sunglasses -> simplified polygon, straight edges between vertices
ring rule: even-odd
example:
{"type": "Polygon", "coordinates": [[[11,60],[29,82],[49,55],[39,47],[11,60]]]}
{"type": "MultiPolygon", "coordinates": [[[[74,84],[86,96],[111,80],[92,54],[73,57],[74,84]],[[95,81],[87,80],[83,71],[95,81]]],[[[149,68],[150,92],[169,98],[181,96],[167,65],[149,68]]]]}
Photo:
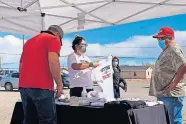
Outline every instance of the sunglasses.
{"type": "Polygon", "coordinates": [[[87,44],[79,44],[79,46],[83,46],[87,47],[89,45],[87,44]]]}
{"type": "Polygon", "coordinates": [[[167,38],[168,37],[164,37],[156,39],[159,41],[162,40],[166,40],[167,38]]]}

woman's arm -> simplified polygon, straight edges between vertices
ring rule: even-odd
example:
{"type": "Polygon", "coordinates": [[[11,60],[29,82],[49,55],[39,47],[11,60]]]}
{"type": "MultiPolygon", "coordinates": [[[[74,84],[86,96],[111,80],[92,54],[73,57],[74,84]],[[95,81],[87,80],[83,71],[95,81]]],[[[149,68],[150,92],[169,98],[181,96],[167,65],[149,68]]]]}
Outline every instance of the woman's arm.
{"type": "Polygon", "coordinates": [[[82,70],[90,67],[91,65],[91,64],[87,62],[88,63],[74,63],[70,66],[75,70],[82,70]]]}
{"type": "Polygon", "coordinates": [[[81,70],[91,67],[97,68],[96,67],[100,65],[96,62],[87,62],[85,63],[74,63],[70,66],[75,70],[81,70]]]}

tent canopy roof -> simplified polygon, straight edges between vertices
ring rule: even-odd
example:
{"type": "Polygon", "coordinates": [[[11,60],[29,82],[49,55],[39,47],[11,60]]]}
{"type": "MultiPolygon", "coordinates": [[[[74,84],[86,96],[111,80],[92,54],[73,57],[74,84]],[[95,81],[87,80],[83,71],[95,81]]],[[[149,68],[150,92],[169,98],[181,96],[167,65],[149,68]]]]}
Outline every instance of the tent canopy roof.
{"type": "Polygon", "coordinates": [[[0,31],[7,32],[29,35],[34,35],[41,31],[47,29],[50,25],[55,24],[60,25],[63,29],[65,33],[73,32],[102,27],[115,25],[132,22],[149,19],[162,17],[180,14],[184,14],[186,11],[186,0],[0,0],[0,31]]]}

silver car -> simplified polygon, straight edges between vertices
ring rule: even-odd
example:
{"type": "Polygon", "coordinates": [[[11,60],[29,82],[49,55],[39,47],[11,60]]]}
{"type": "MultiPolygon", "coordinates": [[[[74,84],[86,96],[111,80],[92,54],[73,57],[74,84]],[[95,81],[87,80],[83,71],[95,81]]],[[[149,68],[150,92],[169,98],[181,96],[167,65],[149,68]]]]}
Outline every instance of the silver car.
{"type": "MultiPolygon", "coordinates": [[[[18,89],[19,75],[20,73],[18,72],[14,72],[16,73],[10,73],[6,75],[7,76],[1,78],[0,81],[0,86],[5,88],[5,90],[10,91],[12,91],[14,89],[18,89]]],[[[62,81],[64,87],[68,87],[69,89],[69,78],[68,74],[62,73],[61,72],[61,76],[63,80],[62,79],[63,83],[62,81]]],[[[56,89],[56,84],[54,81],[54,89],[56,89]]]]}
{"type": "Polygon", "coordinates": [[[6,89],[4,90],[10,91],[14,89],[18,89],[19,75],[19,73],[10,73],[8,74],[4,77],[2,77],[0,83],[1,87],[4,87],[6,89]]]}

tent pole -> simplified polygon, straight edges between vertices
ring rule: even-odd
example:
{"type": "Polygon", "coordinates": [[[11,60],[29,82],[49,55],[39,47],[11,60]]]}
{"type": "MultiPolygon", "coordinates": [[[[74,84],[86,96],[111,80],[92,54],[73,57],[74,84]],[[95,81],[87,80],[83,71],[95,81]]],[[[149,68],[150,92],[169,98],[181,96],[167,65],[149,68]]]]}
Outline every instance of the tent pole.
{"type": "Polygon", "coordinates": [[[1,64],[2,60],[1,62],[2,58],[0,55],[0,70],[2,66],[1,67],[2,62],[1,64]]]}
{"type": "Polygon", "coordinates": [[[23,40],[22,45],[23,45],[22,48],[23,50],[24,44],[24,34],[22,37],[23,40]]]}

